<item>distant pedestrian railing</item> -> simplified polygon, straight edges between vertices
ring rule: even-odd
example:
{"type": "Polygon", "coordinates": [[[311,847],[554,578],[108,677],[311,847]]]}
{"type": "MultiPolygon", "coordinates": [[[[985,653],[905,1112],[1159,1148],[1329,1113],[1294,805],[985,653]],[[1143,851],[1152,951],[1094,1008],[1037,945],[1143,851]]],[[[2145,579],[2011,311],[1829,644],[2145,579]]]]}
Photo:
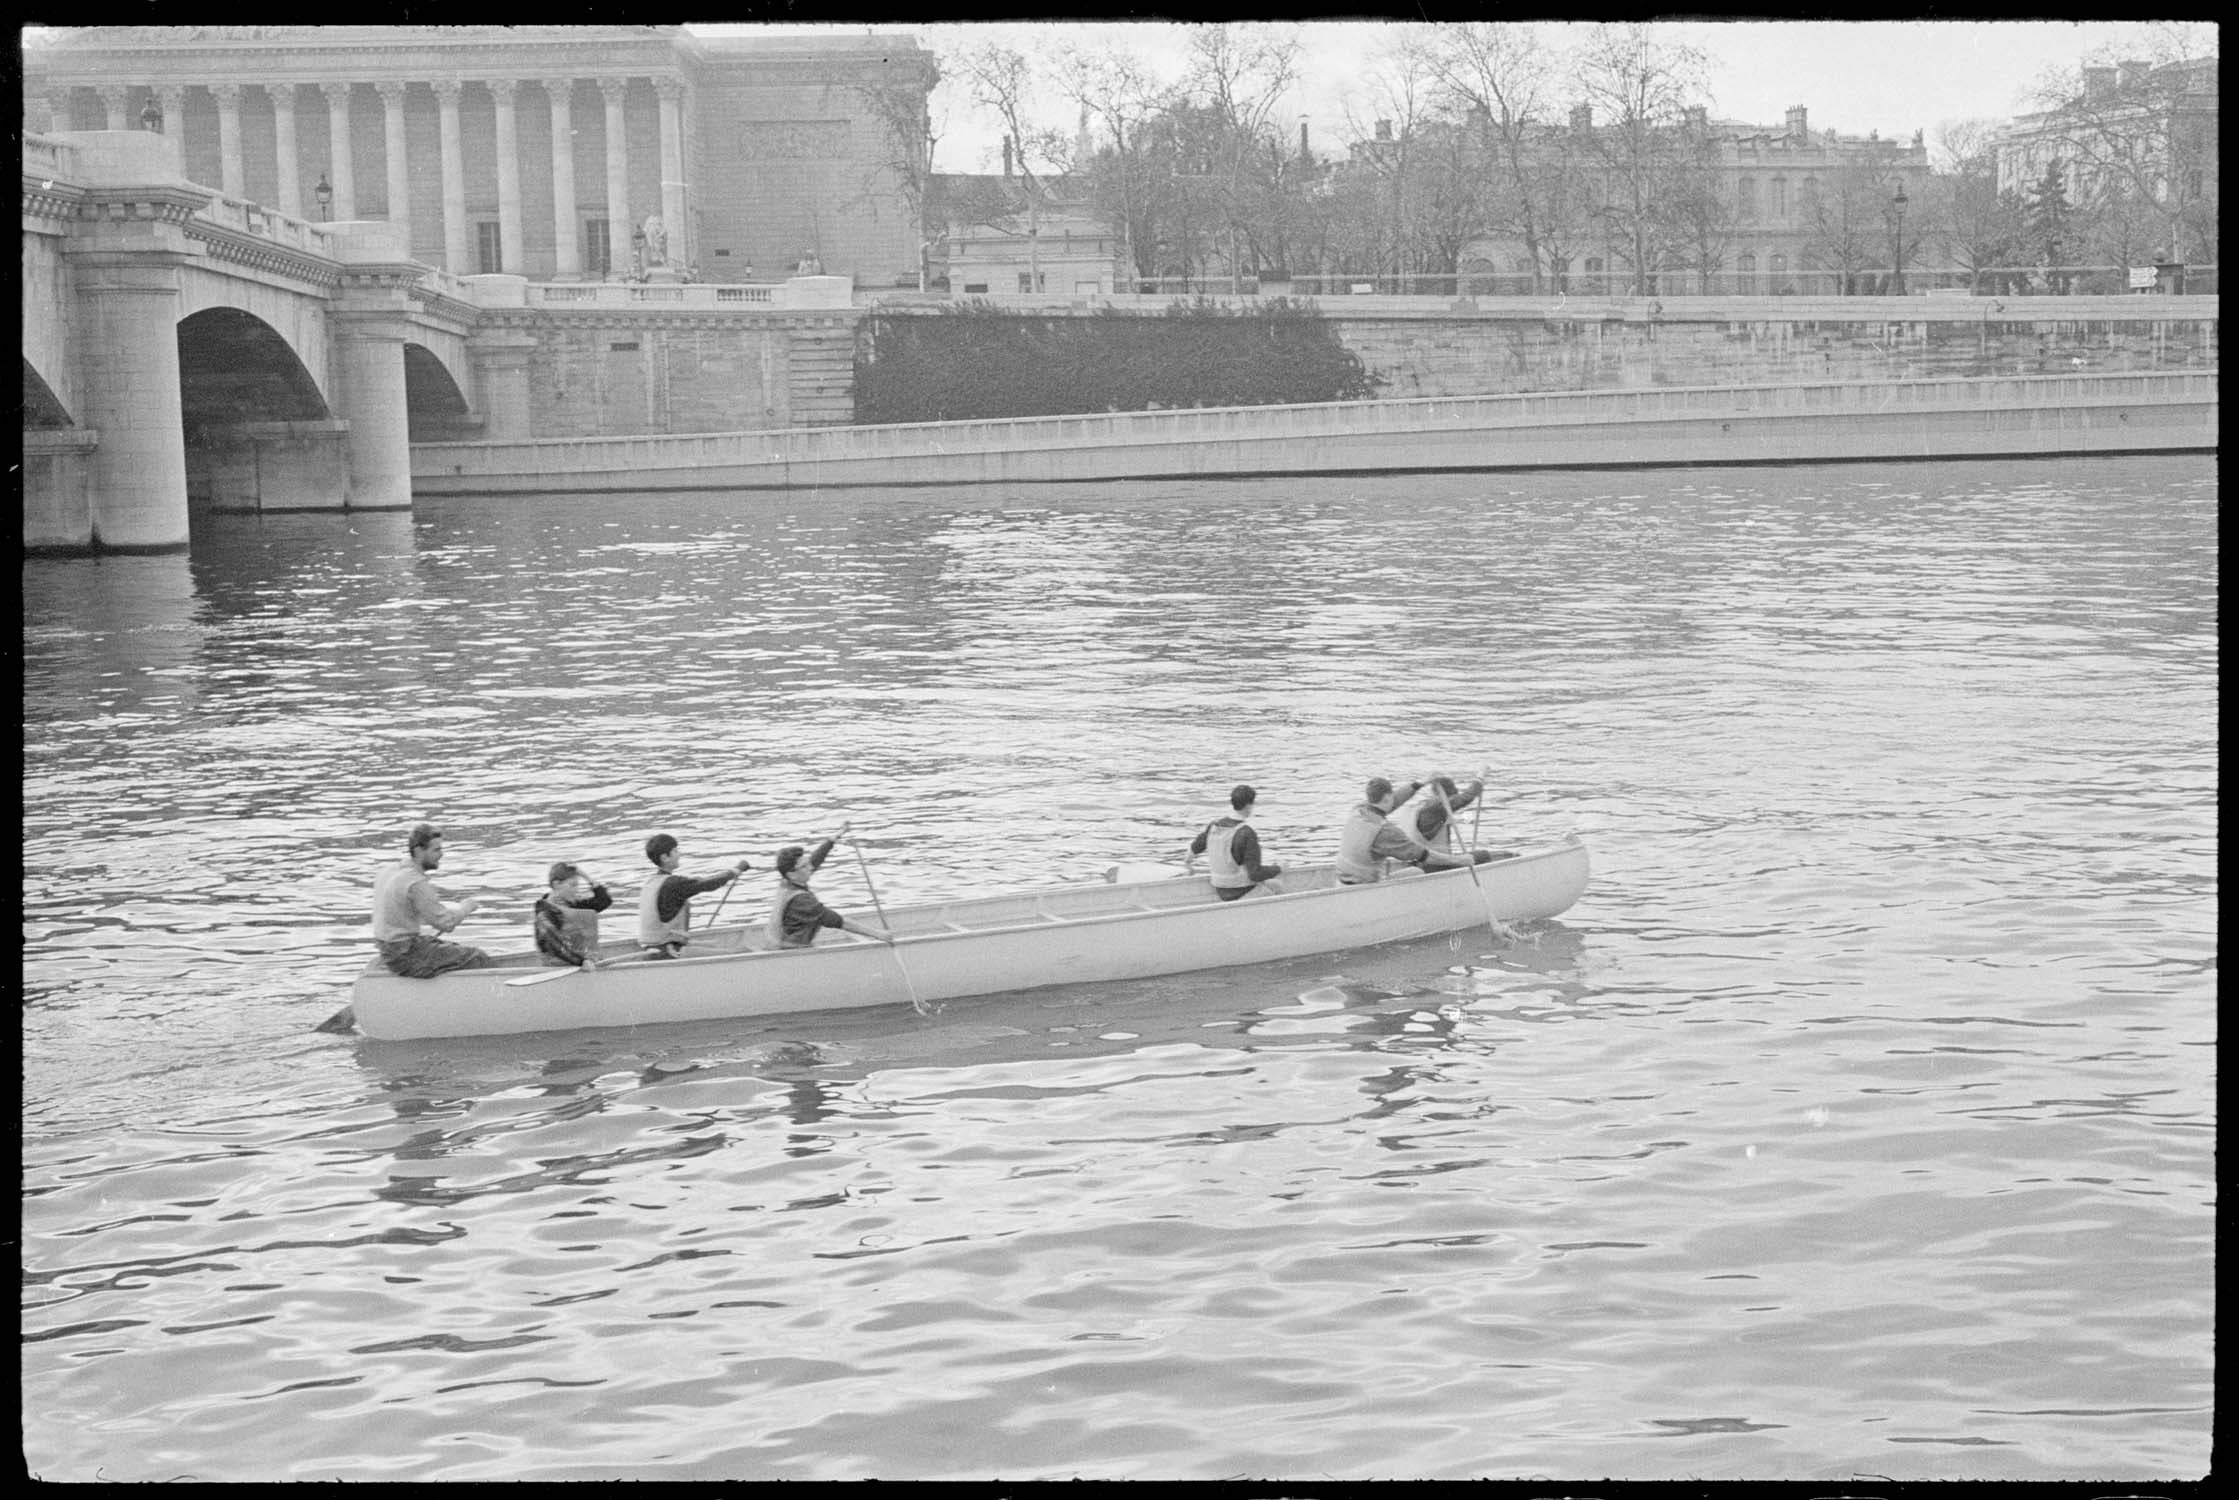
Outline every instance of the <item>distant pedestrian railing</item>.
{"type": "MultiPolygon", "coordinates": [[[[1278,277],[1265,274],[1119,279],[1116,290],[1145,296],[1222,298],[1236,296],[1330,299],[1354,296],[1468,297],[1583,296],[1878,296],[1956,293],[1991,296],[2153,294],[2216,294],[2219,288],[2218,265],[1981,267],[1905,267],[1901,274],[1889,266],[1849,271],[1794,270],[1702,273],[1665,270],[1646,279],[1644,291],[1627,271],[1531,275],[1482,269],[1451,273],[1333,272],[1278,277]],[[2139,273],[2151,273],[2151,283],[2138,287],[2139,273]]],[[[977,294],[998,302],[1009,300],[1003,293],[977,294]]]]}
{"type": "Polygon", "coordinates": [[[648,281],[532,282],[520,277],[488,275],[469,278],[478,305],[494,308],[642,309],[685,310],[720,308],[783,310],[846,307],[853,305],[853,283],[848,277],[800,277],[777,283],[735,284],[648,281]]]}
{"type": "Polygon", "coordinates": [[[763,467],[979,453],[1018,453],[1239,442],[1265,445],[1273,468],[1283,447],[1316,439],[1410,432],[1525,430],[1621,424],[1715,422],[1754,417],[1883,414],[1896,410],[2011,410],[2216,402],[2216,372],[2147,372],[2077,376],[1833,382],[1806,385],[1694,387],[1090,414],[999,420],[714,433],[414,445],[416,470],[448,478],[694,470],[708,474],[763,467]]]}

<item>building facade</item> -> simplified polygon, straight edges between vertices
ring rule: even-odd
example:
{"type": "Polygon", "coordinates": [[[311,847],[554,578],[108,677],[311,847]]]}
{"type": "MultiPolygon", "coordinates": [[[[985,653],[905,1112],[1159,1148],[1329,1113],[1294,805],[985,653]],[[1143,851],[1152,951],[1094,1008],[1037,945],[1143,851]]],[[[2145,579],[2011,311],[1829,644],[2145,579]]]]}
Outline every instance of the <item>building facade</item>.
{"type": "Polygon", "coordinates": [[[2119,250],[2176,263],[2214,261],[2219,248],[2220,158],[2219,60],[2207,58],[2157,65],[2138,60],[2081,68],[2075,93],[2055,108],[2019,116],[1998,133],[1994,146],[1999,193],[2026,200],[2051,173],[2071,208],[2131,220],[2128,225],[2102,226],[2100,253],[2119,250]]]}
{"type": "Polygon", "coordinates": [[[1030,212],[1022,179],[994,174],[937,174],[933,198],[943,230],[937,261],[952,296],[1049,294],[1109,295],[1130,285],[1120,262],[1118,232],[1094,211],[1075,182],[1062,177],[1043,180],[1044,200],[1030,212]]]}
{"type": "MultiPolygon", "coordinates": [[[[1902,266],[1912,265],[1927,224],[1928,152],[1919,131],[1909,142],[1812,129],[1804,106],[1794,106],[1779,127],[1710,118],[1699,107],[1669,133],[1671,158],[1687,166],[1690,184],[1657,219],[1653,287],[1662,295],[1828,294],[1887,286],[1902,266]]],[[[1571,161],[1581,189],[1563,197],[1576,225],[1555,237],[1567,247],[1566,263],[1554,269],[1553,290],[1621,294],[1633,286],[1630,247],[1598,227],[1597,203],[1619,201],[1618,186],[1603,179],[1590,150],[1558,148],[1553,132],[1591,133],[1597,127],[1582,106],[1565,127],[1548,127],[1547,157],[1571,161]]],[[[1523,244],[1514,236],[1486,235],[1471,240],[1459,258],[1462,271],[1485,273],[1499,289],[1515,290],[1532,269],[1523,244]]]]}
{"type": "Polygon", "coordinates": [[[24,34],[25,127],[50,131],[160,129],[179,138],[190,180],[304,219],[384,219],[403,226],[413,258],[459,274],[500,272],[561,281],[647,276],[718,281],[781,279],[805,260],[866,285],[916,284],[926,147],[924,99],[938,76],[933,59],[908,36],[700,39],[675,26],[137,26],[40,30],[24,34]]]}

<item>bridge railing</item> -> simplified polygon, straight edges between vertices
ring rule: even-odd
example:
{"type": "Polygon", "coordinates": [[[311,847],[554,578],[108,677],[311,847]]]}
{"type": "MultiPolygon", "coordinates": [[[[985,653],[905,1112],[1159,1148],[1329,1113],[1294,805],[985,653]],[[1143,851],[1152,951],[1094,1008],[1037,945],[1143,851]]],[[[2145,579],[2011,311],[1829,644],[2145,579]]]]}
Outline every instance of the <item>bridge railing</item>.
{"type": "Polygon", "coordinates": [[[22,168],[25,175],[70,180],[74,177],[75,150],[69,143],[41,134],[26,132],[22,139],[22,168]]]}
{"type": "Polygon", "coordinates": [[[329,258],[337,258],[338,231],[330,225],[299,219],[252,201],[214,194],[196,217],[208,222],[257,238],[329,258]]]}
{"type": "Polygon", "coordinates": [[[549,309],[723,310],[845,308],[854,304],[852,279],[835,276],[795,277],[782,282],[733,284],[694,282],[531,282],[519,277],[484,275],[466,279],[480,306],[549,309]]]}
{"type": "Polygon", "coordinates": [[[975,421],[413,445],[430,472],[482,477],[526,473],[634,472],[945,454],[1015,452],[1252,440],[1276,445],[1337,436],[1414,432],[1515,430],[1733,420],[1754,417],[1838,417],[1898,410],[2019,410],[2129,403],[2215,403],[2218,383],[2214,371],[1836,382],[1791,386],[1678,387],[1068,415],[975,421]]]}

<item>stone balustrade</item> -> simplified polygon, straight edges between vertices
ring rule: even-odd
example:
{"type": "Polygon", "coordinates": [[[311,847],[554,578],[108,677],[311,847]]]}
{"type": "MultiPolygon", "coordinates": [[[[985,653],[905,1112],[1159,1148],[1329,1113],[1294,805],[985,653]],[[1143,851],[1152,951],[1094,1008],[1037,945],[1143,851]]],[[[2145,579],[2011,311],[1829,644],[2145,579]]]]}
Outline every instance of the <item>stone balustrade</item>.
{"type": "Polygon", "coordinates": [[[479,307],[573,311],[608,309],[691,311],[736,310],[794,310],[853,306],[853,288],[851,278],[827,276],[797,277],[774,283],[589,282],[543,283],[505,274],[463,277],[469,300],[479,307]]]}

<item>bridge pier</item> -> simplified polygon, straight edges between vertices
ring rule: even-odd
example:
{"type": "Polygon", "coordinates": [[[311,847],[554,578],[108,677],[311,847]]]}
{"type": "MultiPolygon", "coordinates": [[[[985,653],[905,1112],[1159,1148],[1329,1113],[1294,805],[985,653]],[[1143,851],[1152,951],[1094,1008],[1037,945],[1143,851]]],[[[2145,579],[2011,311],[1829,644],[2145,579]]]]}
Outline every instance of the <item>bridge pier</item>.
{"type": "Polygon", "coordinates": [[[101,252],[74,255],[82,329],[83,425],[99,435],[86,464],[92,499],[84,544],[98,550],[142,552],[183,550],[189,543],[189,526],[180,374],[176,351],[180,303],[178,268],[188,257],[149,248],[121,254],[101,252]]]}
{"type": "Polygon", "coordinates": [[[210,508],[217,512],[258,513],[292,510],[339,510],[348,508],[349,490],[346,454],[350,424],[331,420],[240,423],[210,433],[199,450],[203,463],[195,476],[207,484],[210,508]]]}

